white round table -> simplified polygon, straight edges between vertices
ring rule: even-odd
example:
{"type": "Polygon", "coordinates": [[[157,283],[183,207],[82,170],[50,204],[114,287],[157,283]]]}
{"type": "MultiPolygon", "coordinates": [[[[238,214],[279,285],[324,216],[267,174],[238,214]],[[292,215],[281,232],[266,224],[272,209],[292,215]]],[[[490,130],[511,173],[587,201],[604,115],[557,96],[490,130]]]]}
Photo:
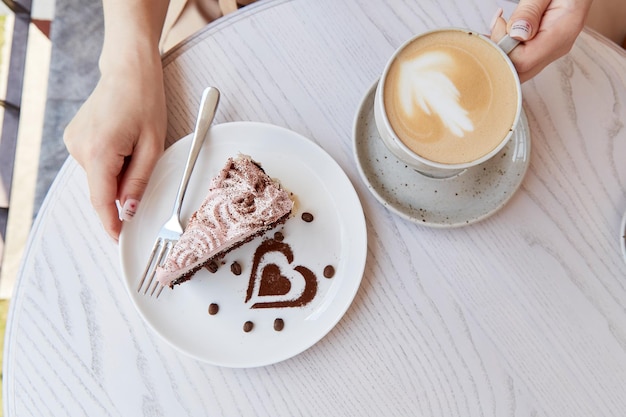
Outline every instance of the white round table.
{"type": "Polygon", "coordinates": [[[320,0],[263,0],[212,24],[163,58],[169,112],[168,145],[192,131],[200,93],[206,85],[218,85],[223,95],[215,122],[256,121],[280,125],[313,140],[334,158],[350,178],[362,202],[368,229],[368,256],[361,286],[348,312],[325,338],[294,358],[261,368],[234,369],[209,365],[181,354],[152,332],[137,313],[123,285],[117,246],[104,232],[89,202],[85,174],[72,158],[67,161],[49,193],[33,229],[18,279],[7,326],[3,379],[5,416],[236,416],[352,415],[357,416],[623,416],[626,403],[626,266],[620,250],[620,223],[626,207],[626,53],[600,36],[584,31],[569,54],[523,85],[524,105],[532,137],[531,163],[519,190],[499,212],[466,228],[438,229],[421,226],[395,215],[374,198],[358,173],[353,150],[352,127],[360,103],[394,48],[414,33],[441,26],[464,26],[485,32],[497,5],[494,1],[462,0],[416,1],[320,0]]]}

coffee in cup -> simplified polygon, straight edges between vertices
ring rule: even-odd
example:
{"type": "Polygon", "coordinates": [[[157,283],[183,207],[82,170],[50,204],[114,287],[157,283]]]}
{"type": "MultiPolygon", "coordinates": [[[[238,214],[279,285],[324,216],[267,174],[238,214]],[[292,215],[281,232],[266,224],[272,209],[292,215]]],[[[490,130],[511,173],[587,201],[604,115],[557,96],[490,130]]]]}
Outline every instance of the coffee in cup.
{"type": "Polygon", "coordinates": [[[506,144],[517,124],[521,110],[521,89],[516,70],[505,52],[489,39],[475,32],[456,28],[438,30],[419,35],[406,42],[394,53],[385,68],[376,90],[375,113],[377,127],[386,145],[395,156],[426,175],[443,178],[456,175],[465,169],[481,163],[498,153],[506,144]]]}

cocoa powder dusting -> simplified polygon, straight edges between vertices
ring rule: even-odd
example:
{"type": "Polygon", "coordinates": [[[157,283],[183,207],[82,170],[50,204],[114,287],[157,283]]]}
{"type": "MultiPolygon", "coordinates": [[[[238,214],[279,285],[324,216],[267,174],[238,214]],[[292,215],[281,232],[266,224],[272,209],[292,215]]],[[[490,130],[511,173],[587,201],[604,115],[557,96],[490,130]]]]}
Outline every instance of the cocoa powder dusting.
{"type": "MultiPolygon", "coordinates": [[[[267,239],[261,243],[255,252],[253,259],[253,264],[245,302],[249,302],[252,297],[254,289],[258,287],[260,296],[266,296],[285,295],[289,293],[291,284],[289,279],[284,275],[279,265],[271,263],[261,266],[260,262],[264,255],[270,252],[278,252],[284,255],[288,263],[292,263],[294,259],[292,248],[288,244],[272,239],[267,239]]],[[[261,302],[257,302],[250,307],[254,309],[259,308],[271,308],[300,307],[309,303],[316,295],[318,286],[316,276],[311,270],[306,267],[301,265],[296,265],[293,270],[301,275],[305,284],[305,288],[297,298],[286,300],[261,302]]]]}

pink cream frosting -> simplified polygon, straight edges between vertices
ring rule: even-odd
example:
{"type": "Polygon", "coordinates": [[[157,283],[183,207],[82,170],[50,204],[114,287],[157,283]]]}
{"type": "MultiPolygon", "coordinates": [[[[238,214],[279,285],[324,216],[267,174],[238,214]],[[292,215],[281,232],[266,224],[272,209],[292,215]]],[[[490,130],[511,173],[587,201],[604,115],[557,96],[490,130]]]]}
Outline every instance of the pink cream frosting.
{"type": "Polygon", "coordinates": [[[199,208],[192,216],[183,234],[170,252],[163,265],[157,268],[156,275],[158,281],[165,286],[172,286],[174,281],[204,265],[217,255],[237,246],[253,236],[273,227],[291,212],[293,204],[288,192],[281,188],[277,181],[272,180],[249,156],[240,155],[236,158],[229,158],[224,167],[216,177],[212,179],[207,196],[199,208]]]}

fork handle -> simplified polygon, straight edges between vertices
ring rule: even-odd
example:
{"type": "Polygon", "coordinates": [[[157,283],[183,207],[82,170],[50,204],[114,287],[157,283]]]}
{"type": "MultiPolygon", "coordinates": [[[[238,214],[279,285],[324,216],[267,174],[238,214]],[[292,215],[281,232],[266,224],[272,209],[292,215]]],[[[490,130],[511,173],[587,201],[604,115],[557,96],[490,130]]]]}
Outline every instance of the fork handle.
{"type": "Polygon", "coordinates": [[[174,208],[174,212],[179,217],[184,197],[190,177],[210,126],[214,118],[219,100],[220,96],[219,90],[214,87],[208,87],[203,92],[193,135],[191,147],[177,194],[174,208]]]}

